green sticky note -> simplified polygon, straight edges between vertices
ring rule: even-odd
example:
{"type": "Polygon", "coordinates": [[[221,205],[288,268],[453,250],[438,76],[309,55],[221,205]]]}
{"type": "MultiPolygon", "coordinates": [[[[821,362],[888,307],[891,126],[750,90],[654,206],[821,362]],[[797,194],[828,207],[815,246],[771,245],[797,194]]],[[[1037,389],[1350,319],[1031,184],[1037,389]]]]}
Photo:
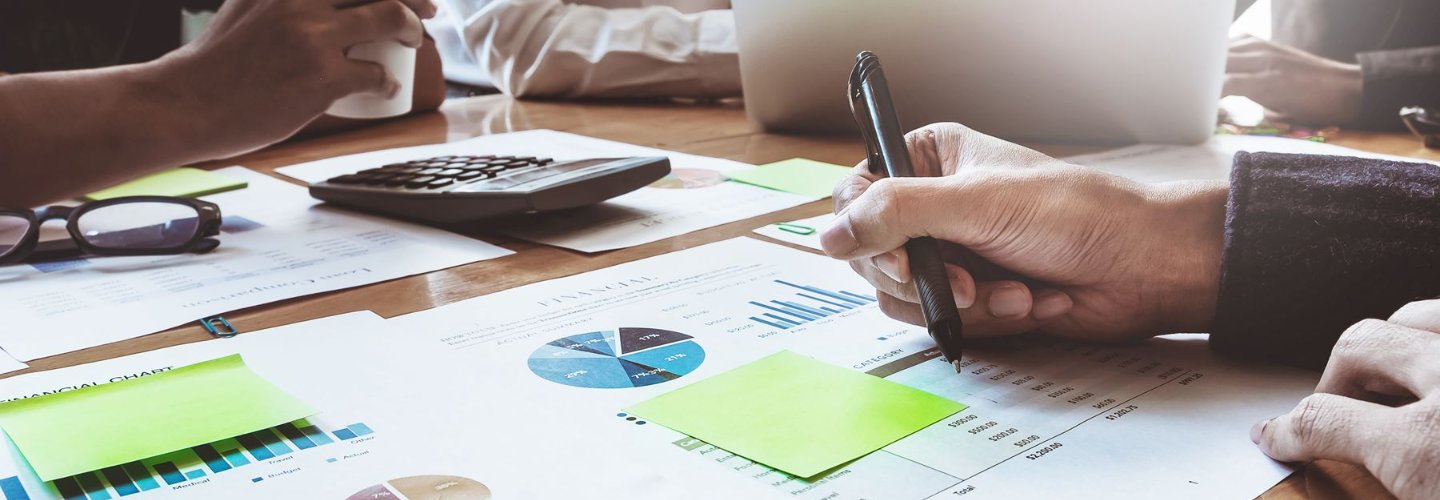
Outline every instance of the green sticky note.
{"type": "Polygon", "coordinates": [[[95,201],[127,196],[150,195],[157,196],[196,197],[248,187],[247,182],[209,171],[188,167],[182,167],[153,174],[86,195],[85,199],[95,201]]]}
{"type": "Polygon", "coordinates": [[[288,394],[250,370],[238,354],[141,377],[0,404],[0,426],[44,482],[159,455],[305,418],[316,413],[314,408],[288,394]]]}
{"type": "Polygon", "coordinates": [[[754,167],[750,169],[728,174],[732,180],[776,190],[820,198],[830,197],[836,185],[850,174],[851,169],[842,166],[806,159],[797,158],[754,167]]]}
{"type": "Polygon", "coordinates": [[[689,435],[746,458],[793,475],[808,478],[875,451],[963,409],[965,405],[903,385],[819,361],[788,351],[784,351],[631,406],[627,411],[655,423],[689,435]]]}

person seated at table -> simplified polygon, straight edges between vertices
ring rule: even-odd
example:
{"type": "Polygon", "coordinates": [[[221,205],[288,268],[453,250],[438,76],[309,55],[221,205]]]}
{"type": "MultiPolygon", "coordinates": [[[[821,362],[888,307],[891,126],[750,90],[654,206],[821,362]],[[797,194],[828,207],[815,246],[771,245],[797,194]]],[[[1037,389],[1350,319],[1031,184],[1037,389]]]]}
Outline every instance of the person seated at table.
{"type": "MultiPolygon", "coordinates": [[[[1440,107],[1440,26],[1440,0],[1272,0],[1274,42],[1246,36],[1231,42],[1224,94],[1246,96],[1270,110],[1278,119],[1314,125],[1343,125],[1360,129],[1404,130],[1398,111],[1405,106],[1440,107]]],[[[1257,0],[1240,0],[1240,9],[1251,7],[1257,0]]]]}
{"type": "MultiPolygon", "coordinates": [[[[419,18],[434,15],[434,6],[427,0],[389,0],[360,4],[335,0],[235,0],[227,1],[198,39],[150,61],[99,68],[0,75],[0,208],[23,208],[44,204],[119,183],[157,169],[240,154],[284,140],[316,120],[336,99],[354,93],[394,93],[399,85],[379,64],[345,58],[345,48],[365,42],[392,38],[410,46],[420,46],[425,35],[419,18]]],[[[33,48],[41,53],[58,54],[66,52],[38,41],[33,48]]],[[[7,44],[5,61],[15,61],[24,50],[7,44]]],[[[73,67],[86,61],[55,61],[73,67]]],[[[30,8],[24,3],[2,7],[8,9],[30,8]]],[[[36,33],[36,41],[55,33],[36,33]]],[[[0,36],[8,44],[17,38],[0,36]]]]}
{"type": "Polygon", "coordinates": [[[1266,454],[1283,461],[1334,459],[1363,465],[1400,498],[1440,498],[1440,337],[1440,299],[1440,276],[1440,166],[1354,158],[1254,153],[1235,156],[1230,183],[1205,181],[1144,184],[1061,161],[954,124],[935,124],[908,134],[909,150],[920,178],[878,179],[862,164],[834,190],[838,219],[820,238],[827,254],[844,260],[876,287],[881,309],[891,317],[915,324],[924,324],[902,244],[913,237],[930,236],[940,241],[969,339],[1037,332],[1090,341],[1130,341],[1173,332],[1211,332],[1210,347],[1222,354],[1325,369],[1318,388],[1290,413],[1257,424],[1251,436],[1266,454]]]}
{"type": "Polygon", "coordinates": [[[576,2],[557,0],[442,0],[441,13],[427,25],[445,59],[447,77],[471,84],[491,84],[507,95],[519,97],[612,98],[657,97],[717,98],[740,96],[741,90],[734,20],[728,0],[584,0],[576,2]]]}

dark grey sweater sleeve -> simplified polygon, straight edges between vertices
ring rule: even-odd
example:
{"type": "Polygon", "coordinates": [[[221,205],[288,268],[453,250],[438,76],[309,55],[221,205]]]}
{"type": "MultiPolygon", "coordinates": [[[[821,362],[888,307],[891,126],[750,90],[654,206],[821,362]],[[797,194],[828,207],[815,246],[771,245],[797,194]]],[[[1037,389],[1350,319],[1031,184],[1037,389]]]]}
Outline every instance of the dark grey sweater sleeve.
{"type": "Polygon", "coordinates": [[[1423,106],[1440,109],[1440,45],[1396,50],[1363,52],[1357,55],[1364,79],[1361,116],[1351,126],[1375,130],[1404,130],[1403,121],[1398,117],[1400,109],[1406,106],[1423,106]]]}
{"type": "Polygon", "coordinates": [[[1364,318],[1385,318],[1407,302],[1440,297],[1440,166],[1342,157],[1240,153],[1235,156],[1227,214],[1219,296],[1210,343],[1221,354],[1264,359],[1313,368],[1323,367],[1338,336],[1350,325],[1364,318]]]}

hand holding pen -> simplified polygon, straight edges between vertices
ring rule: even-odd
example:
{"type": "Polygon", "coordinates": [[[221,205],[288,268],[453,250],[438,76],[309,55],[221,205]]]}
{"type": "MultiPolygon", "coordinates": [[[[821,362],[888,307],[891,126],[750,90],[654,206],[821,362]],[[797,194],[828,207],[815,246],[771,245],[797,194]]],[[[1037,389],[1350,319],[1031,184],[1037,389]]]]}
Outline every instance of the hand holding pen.
{"type": "MultiPolygon", "coordinates": [[[[888,84],[877,56],[867,51],[859,54],[849,80],[848,95],[852,110],[866,145],[868,167],[873,174],[900,178],[911,177],[915,174],[904,137],[892,102],[888,84]]],[[[931,237],[918,237],[905,242],[904,247],[909,257],[909,267],[924,316],[927,329],[943,355],[954,367],[957,373],[961,370],[961,343],[963,335],[963,326],[937,242],[931,237]]]]}

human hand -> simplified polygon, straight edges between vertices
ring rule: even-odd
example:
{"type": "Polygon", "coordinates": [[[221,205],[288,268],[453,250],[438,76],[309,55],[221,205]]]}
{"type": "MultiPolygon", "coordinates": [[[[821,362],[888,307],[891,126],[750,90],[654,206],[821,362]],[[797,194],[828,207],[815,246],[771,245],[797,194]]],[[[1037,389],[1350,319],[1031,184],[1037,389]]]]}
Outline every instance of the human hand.
{"type": "Polygon", "coordinates": [[[1364,80],[1360,66],[1323,58],[1295,48],[1248,36],[1232,41],[1230,46],[1223,94],[1248,97],[1271,111],[1277,119],[1317,125],[1337,125],[1350,122],[1358,118],[1361,112],[1364,80]]]}
{"type": "Polygon", "coordinates": [[[1339,460],[1364,466],[1395,495],[1403,499],[1440,498],[1440,407],[1440,365],[1434,362],[1440,355],[1440,299],[1407,304],[1385,321],[1373,319],[1361,321],[1346,331],[1337,342],[1314,395],[1307,397],[1290,413],[1256,424],[1250,436],[1266,454],[1280,461],[1297,462],[1324,459],[1339,460]]]}
{"type": "Polygon", "coordinates": [[[1087,340],[1124,340],[1177,331],[1204,331],[1215,308],[1227,189],[1211,182],[1147,185],[1066,163],[953,123],[930,125],[906,135],[917,176],[930,178],[882,179],[869,173],[863,161],[835,191],[837,222],[820,237],[828,255],[845,260],[876,288],[881,308],[892,317],[915,324],[924,324],[903,244],[911,238],[929,236],[941,241],[955,298],[968,335],[979,337],[1038,331],[1087,340]],[[966,249],[983,260],[965,258],[966,249]]]}
{"type": "Polygon", "coordinates": [[[367,3],[350,0],[228,0],[199,38],[163,59],[165,79],[173,83],[197,111],[194,126],[213,135],[204,141],[215,150],[211,157],[230,156],[283,140],[320,115],[337,99],[353,93],[394,94],[400,84],[378,63],[345,58],[347,48],[366,42],[393,39],[407,46],[420,47],[425,33],[419,19],[433,16],[436,10],[430,0],[381,0],[367,3]]]}

